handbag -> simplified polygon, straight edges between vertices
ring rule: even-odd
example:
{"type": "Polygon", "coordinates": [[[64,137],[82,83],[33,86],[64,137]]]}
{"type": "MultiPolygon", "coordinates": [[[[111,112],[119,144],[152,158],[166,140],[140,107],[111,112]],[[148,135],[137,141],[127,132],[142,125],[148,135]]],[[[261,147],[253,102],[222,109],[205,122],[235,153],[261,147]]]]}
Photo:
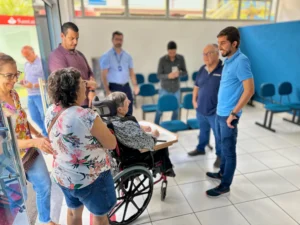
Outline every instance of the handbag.
{"type": "MultiPolygon", "coordinates": [[[[23,167],[26,173],[28,171],[35,161],[39,155],[39,153],[37,149],[37,148],[32,147],[30,148],[29,148],[25,154],[22,159],[23,167]]],[[[27,121],[27,123],[28,129],[30,133],[30,137],[32,140],[32,138],[29,125],[27,121]]]]}

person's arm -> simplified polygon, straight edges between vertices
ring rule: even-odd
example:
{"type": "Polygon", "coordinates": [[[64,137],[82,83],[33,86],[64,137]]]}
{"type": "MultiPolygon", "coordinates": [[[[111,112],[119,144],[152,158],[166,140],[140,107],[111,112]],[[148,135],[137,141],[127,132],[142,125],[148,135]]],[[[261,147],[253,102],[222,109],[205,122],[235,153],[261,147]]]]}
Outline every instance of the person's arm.
{"type": "Polygon", "coordinates": [[[39,132],[28,122],[29,127],[31,134],[37,137],[43,137],[43,135],[39,132]]]}
{"type": "Polygon", "coordinates": [[[197,109],[198,107],[197,99],[198,97],[199,87],[195,85],[193,89],[193,94],[192,101],[194,109],[197,109]]]}
{"type": "Polygon", "coordinates": [[[115,149],[117,143],[116,140],[115,136],[113,135],[99,116],[97,116],[95,120],[91,130],[91,134],[99,141],[104,148],[111,149],[115,149]]]}
{"type": "Polygon", "coordinates": [[[163,80],[172,79],[176,78],[176,72],[172,72],[168,74],[165,73],[163,66],[164,57],[162,57],[159,61],[159,63],[157,73],[157,77],[159,80],[163,80]]]}
{"type": "MultiPolygon", "coordinates": [[[[233,113],[237,114],[249,101],[253,95],[255,90],[254,89],[254,84],[253,75],[251,71],[250,62],[248,58],[244,58],[239,64],[237,70],[237,76],[239,80],[243,83],[243,88],[244,90],[237,104],[232,111],[233,113]]],[[[228,127],[233,128],[234,128],[231,124],[231,123],[234,119],[238,119],[235,116],[231,115],[228,116],[227,123],[228,127]]]]}
{"type": "Polygon", "coordinates": [[[135,76],[134,70],[135,69],[131,68],[128,70],[130,71],[130,75],[133,86],[134,94],[137,95],[138,95],[139,91],[140,91],[139,87],[137,83],[136,74],[135,76]]]}
{"type": "Polygon", "coordinates": [[[179,76],[187,76],[188,75],[187,71],[184,57],[182,55],[182,67],[180,68],[180,72],[179,76]]]}
{"type": "Polygon", "coordinates": [[[68,66],[67,61],[66,63],[66,59],[63,55],[56,53],[58,52],[52,52],[49,57],[49,69],[51,73],[56,70],[64,68],[67,68],[68,66]]]}
{"type": "Polygon", "coordinates": [[[121,124],[117,124],[120,126],[114,126],[116,135],[118,140],[123,144],[128,147],[134,149],[139,149],[137,150],[145,149],[152,150],[155,145],[154,138],[153,140],[152,135],[150,135],[146,134],[139,126],[138,124],[132,121],[126,121],[121,124]]]}
{"type": "Polygon", "coordinates": [[[110,65],[109,60],[107,55],[103,55],[100,59],[101,76],[103,85],[104,86],[105,94],[108,95],[110,94],[109,85],[107,79],[108,73],[108,69],[109,71],[110,65]]]}

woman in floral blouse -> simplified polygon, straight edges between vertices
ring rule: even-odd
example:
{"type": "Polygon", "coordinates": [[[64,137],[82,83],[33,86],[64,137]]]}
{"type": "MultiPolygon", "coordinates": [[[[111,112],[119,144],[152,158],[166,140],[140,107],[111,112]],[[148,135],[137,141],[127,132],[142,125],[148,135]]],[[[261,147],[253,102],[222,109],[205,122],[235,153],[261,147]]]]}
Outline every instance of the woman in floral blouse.
{"type": "MultiPolygon", "coordinates": [[[[20,73],[17,69],[15,60],[11,57],[0,52],[0,96],[1,104],[5,117],[11,116],[13,124],[15,128],[15,133],[17,138],[17,142],[20,152],[21,157],[23,158],[27,151],[31,151],[33,148],[37,148],[47,153],[52,154],[52,148],[48,138],[44,137],[37,131],[34,128],[27,120],[27,115],[21,106],[18,94],[14,89],[14,85],[18,80],[20,73]],[[31,134],[35,136],[35,138],[31,138],[31,134]]],[[[50,214],[50,204],[51,182],[47,168],[43,156],[39,150],[39,154],[32,165],[26,172],[26,177],[29,182],[31,182],[36,193],[36,201],[39,223],[50,225],[54,225],[55,223],[51,221],[50,214]]]]}
{"type": "Polygon", "coordinates": [[[47,110],[45,122],[47,129],[53,125],[51,130],[48,134],[54,151],[54,166],[52,174],[54,178],[64,193],[68,209],[67,220],[69,225],[73,225],[82,224],[82,211],[84,205],[93,215],[94,224],[108,225],[109,223],[106,215],[116,203],[116,198],[113,179],[110,170],[110,162],[107,154],[106,149],[114,149],[116,145],[116,140],[99,116],[90,109],[85,109],[80,106],[85,99],[86,87],[86,82],[81,79],[81,75],[79,71],[73,68],[67,68],[55,71],[51,74],[48,80],[48,93],[50,98],[54,104],[47,110]]]}

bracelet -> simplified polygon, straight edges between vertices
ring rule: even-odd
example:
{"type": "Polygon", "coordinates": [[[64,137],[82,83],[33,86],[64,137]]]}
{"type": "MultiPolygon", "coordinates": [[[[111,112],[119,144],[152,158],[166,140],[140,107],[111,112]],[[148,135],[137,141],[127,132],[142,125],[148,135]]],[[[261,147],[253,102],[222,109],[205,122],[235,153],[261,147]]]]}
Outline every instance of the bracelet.
{"type": "Polygon", "coordinates": [[[95,90],[89,90],[89,92],[95,92],[95,90]]]}

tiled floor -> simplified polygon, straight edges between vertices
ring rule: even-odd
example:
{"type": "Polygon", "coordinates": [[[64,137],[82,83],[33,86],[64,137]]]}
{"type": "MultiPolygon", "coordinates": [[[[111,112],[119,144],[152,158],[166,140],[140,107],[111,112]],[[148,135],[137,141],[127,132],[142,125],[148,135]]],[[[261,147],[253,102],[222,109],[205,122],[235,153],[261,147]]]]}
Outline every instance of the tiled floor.
{"type": "MultiPolygon", "coordinates": [[[[170,147],[170,156],[175,166],[176,178],[170,180],[166,199],[163,203],[160,199],[160,186],[155,187],[151,201],[144,214],[132,224],[137,225],[247,225],[293,225],[300,224],[300,149],[300,127],[283,121],[281,116],[274,116],[274,127],[278,132],[273,133],[255,125],[254,121],[263,121],[264,111],[257,108],[246,108],[240,122],[239,127],[237,169],[230,194],[226,197],[214,198],[208,198],[205,193],[206,190],[217,185],[217,181],[212,181],[205,176],[205,172],[209,170],[215,170],[212,165],[216,155],[208,149],[206,156],[188,157],[187,152],[194,149],[197,143],[198,131],[179,132],[179,142],[170,147]]],[[[62,225],[66,225],[66,205],[63,203],[59,221],[62,225]]],[[[89,213],[84,211],[84,225],[89,224],[89,213]]],[[[147,113],[147,120],[153,121],[153,115],[147,113]]],[[[141,112],[137,109],[136,113],[140,119],[141,112]]],[[[210,144],[214,145],[213,136],[210,144]]],[[[181,116],[185,118],[185,111],[181,116]]]]}

